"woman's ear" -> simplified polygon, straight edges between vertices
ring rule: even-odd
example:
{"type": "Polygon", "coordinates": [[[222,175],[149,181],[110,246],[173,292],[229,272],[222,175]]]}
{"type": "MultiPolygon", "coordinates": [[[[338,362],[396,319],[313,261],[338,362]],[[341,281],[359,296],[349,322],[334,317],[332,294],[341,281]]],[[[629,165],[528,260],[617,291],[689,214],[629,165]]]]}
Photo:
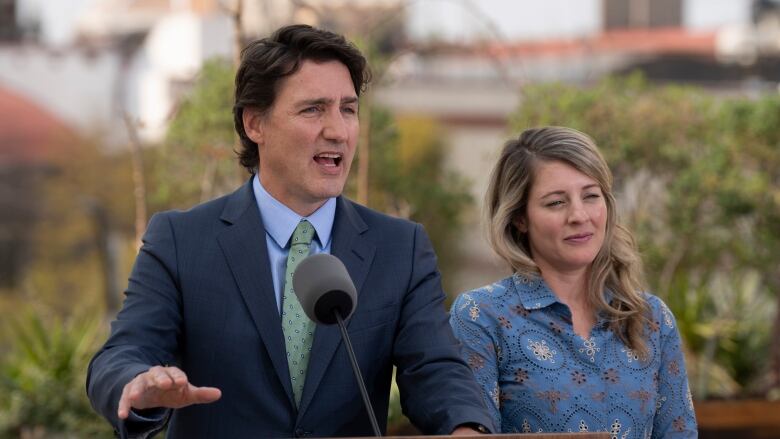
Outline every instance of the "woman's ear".
{"type": "Polygon", "coordinates": [[[519,217],[514,220],[513,219],[513,223],[518,230],[522,233],[527,233],[528,229],[526,221],[524,217],[519,217]]]}
{"type": "Polygon", "coordinates": [[[244,108],[242,114],[242,120],[247,137],[258,145],[264,144],[264,133],[263,116],[260,111],[254,108],[244,108]]]}

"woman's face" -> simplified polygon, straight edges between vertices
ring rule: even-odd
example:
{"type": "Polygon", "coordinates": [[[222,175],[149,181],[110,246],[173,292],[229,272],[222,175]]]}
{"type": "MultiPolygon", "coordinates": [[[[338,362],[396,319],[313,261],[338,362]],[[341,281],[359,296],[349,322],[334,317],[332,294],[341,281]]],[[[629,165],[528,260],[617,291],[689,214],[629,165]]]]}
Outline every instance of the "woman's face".
{"type": "Polygon", "coordinates": [[[600,250],[604,241],[607,217],[607,209],[605,199],[597,181],[567,164],[559,161],[540,162],[530,191],[525,218],[518,219],[516,224],[520,230],[528,234],[532,258],[542,271],[572,272],[587,268],[593,261],[600,250]]]}

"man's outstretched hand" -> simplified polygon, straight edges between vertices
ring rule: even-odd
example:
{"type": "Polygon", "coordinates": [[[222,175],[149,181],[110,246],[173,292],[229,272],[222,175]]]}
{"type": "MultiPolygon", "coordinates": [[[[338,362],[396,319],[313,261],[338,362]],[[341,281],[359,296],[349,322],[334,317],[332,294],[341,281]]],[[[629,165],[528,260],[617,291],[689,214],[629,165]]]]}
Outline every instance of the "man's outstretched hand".
{"type": "Polygon", "coordinates": [[[177,367],[166,367],[156,366],[137,376],[124,387],[118,406],[118,417],[123,420],[128,417],[131,409],[164,408],[170,408],[175,409],[184,407],[194,404],[211,403],[221,398],[221,390],[211,387],[196,387],[189,383],[186,374],[177,367]]]}

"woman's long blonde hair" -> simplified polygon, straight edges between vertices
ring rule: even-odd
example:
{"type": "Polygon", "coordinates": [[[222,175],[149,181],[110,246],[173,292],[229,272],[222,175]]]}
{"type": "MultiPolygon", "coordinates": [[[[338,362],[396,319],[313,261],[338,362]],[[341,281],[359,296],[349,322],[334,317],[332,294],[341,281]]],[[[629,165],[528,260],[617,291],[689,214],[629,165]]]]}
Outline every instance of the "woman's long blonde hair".
{"type": "Polygon", "coordinates": [[[517,218],[526,218],[528,198],[538,165],[542,162],[558,161],[569,165],[593,179],[600,185],[607,206],[607,218],[604,242],[588,271],[587,302],[593,311],[607,315],[612,331],[639,356],[644,357],[649,353],[643,329],[649,321],[649,307],[643,295],[642,265],[633,236],[626,228],[618,224],[615,199],[612,190],[612,173],[592,139],[582,132],[570,128],[550,126],[524,130],[518,138],[507,142],[491,175],[485,203],[488,220],[489,241],[495,252],[510,265],[515,272],[526,276],[535,277],[541,274],[532,257],[527,235],[515,226],[517,218]]]}

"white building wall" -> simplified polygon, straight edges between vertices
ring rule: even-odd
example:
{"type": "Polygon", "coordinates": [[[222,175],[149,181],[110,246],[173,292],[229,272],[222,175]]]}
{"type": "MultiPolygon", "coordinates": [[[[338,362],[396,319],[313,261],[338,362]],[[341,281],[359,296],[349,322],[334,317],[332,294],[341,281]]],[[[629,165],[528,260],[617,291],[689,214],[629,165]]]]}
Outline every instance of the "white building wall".
{"type": "MultiPolygon", "coordinates": [[[[481,0],[477,1],[423,1],[410,3],[408,30],[413,39],[439,38],[448,41],[464,41],[478,39],[529,40],[579,38],[593,35],[601,31],[603,24],[603,0],[481,0]]],[[[723,26],[749,23],[752,0],[683,0],[683,27],[693,30],[713,30],[723,26]]]]}
{"type": "Polygon", "coordinates": [[[67,123],[84,132],[104,132],[111,138],[117,120],[114,105],[114,79],[118,71],[119,59],[116,54],[103,52],[94,54],[72,51],[59,53],[50,51],[38,46],[0,47],[0,81],[1,85],[15,90],[53,113],[67,123]]]}
{"type": "Polygon", "coordinates": [[[222,15],[202,17],[188,11],[183,11],[163,17],[151,29],[135,66],[134,76],[137,100],[130,110],[137,117],[139,124],[139,133],[145,141],[158,141],[163,139],[171,115],[176,104],[172,86],[175,81],[188,81],[195,77],[206,60],[213,57],[222,57],[228,59],[232,56],[233,27],[229,17],[222,15]]]}
{"type": "Polygon", "coordinates": [[[578,38],[599,32],[602,26],[601,0],[482,0],[478,1],[427,1],[411,2],[408,8],[408,31],[414,39],[424,39],[434,37],[450,41],[464,41],[474,39],[531,40],[550,38],[578,38]]]}
{"type": "Polygon", "coordinates": [[[751,6],[752,0],[685,0],[683,3],[683,15],[684,27],[693,30],[715,30],[724,26],[741,25],[749,24],[751,19],[751,6]]]}
{"type": "Polygon", "coordinates": [[[231,18],[225,15],[214,15],[216,16],[204,17],[200,22],[201,29],[200,34],[200,56],[203,61],[216,57],[223,57],[227,59],[232,59],[234,48],[233,44],[235,37],[235,31],[234,24],[231,18]]]}

